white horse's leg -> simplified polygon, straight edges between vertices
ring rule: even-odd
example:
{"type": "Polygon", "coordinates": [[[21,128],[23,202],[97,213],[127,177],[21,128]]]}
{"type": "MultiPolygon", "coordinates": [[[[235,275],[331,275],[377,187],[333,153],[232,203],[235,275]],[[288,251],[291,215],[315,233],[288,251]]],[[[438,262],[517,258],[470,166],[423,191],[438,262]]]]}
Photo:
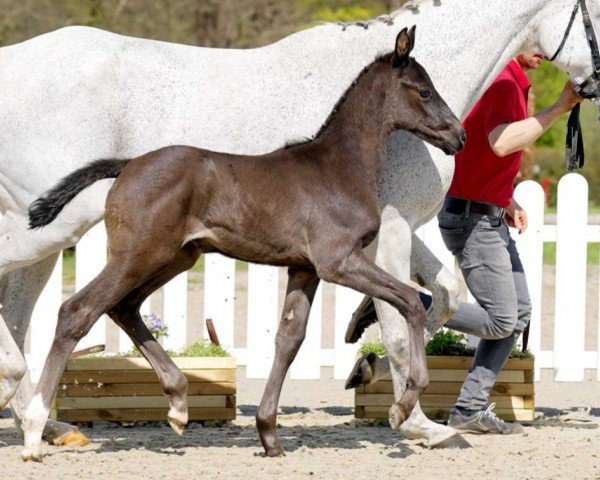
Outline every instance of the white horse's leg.
{"type": "Polygon", "coordinates": [[[0,367],[0,410],[5,407],[16,392],[19,382],[27,370],[25,360],[4,321],[0,315],[0,356],[1,360],[0,367]]]}
{"type": "MultiPolygon", "coordinates": [[[[23,352],[25,336],[28,329],[33,309],[38,298],[54,268],[58,254],[54,254],[34,265],[13,271],[6,275],[0,282],[0,303],[2,303],[2,316],[19,349],[23,352]]],[[[89,440],[76,427],[62,422],[48,421],[44,430],[44,438],[48,443],[56,445],[82,446],[88,444],[89,440]]],[[[33,388],[28,371],[26,371],[18,386],[17,391],[10,401],[10,405],[17,430],[22,434],[21,427],[21,422],[26,409],[33,395],[33,388]]]]}
{"type": "Polygon", "coordinates": [[[425,335],[426,341],[455,313],[458,307],[459,295],[459,285],[456,278],[439,260],[424,243],[424,242],[413,233],[412,238],[411,274],[419,284],[428,289],[432,295],[432,303],[427,312],[426,330],[425,335]]]}
{"type": "MultiPolygon", "coordinates": [[[[410,362],[410,353],[408,341],[408,328],[405,320],[398,311],[386,303],[376,300],[375,305],[380,325],[383,343],[388,353],[386,362],[385,358],[379,359],[374,364],[376,377],[389,371],[393,379],[395,401],[400,399],[406,387],[410,362]]],[[[407,281],[410,275],[411,241],[413,235],[410,227],[402,217],[393,209],[389,208],[383,211],[382,226],[379,233],[379,243],[376,258],[377,264],[401,281],[407,281]]],[[[425,438],[429,447],[452,446],[464,446],[468,445],[454,429],[431,421],[425,417],[418,403],[411,415],[399,428],[407,438],[425,438]]]]}

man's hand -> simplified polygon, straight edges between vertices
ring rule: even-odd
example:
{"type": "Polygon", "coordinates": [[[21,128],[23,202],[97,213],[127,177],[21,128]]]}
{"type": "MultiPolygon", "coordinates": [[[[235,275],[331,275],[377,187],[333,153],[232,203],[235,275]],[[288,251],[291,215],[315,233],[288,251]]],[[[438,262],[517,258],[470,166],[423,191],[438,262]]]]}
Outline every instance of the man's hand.
{"type": "Polygon", "coordinates": [[[517,228],[519,230],[519,234],[522,234],[527,228],[528,224],[527,215],[525,211],[513,198],[507,208],[505,214],[504,218],[506,223],[511,227],[517,228]]]}
{"type": "Polygon", "coordinates": [[[579,96],[574,90],[575,84],[570,81],[567,81],[559,98],[555,104],[556,108],[562,113],[566,113],[570,111],[579,103],[583,102],[583,97],[579,96]]]}
{"type": "Polygon", "coordinates": [[[519,121],[500,125],[490,132],[488,136],[488,140],[491,148],[497,156],[502,157],[514,152],[521,150],[534,142],[562,115],[572,110],[575,105],[582,102],[584,99],[574,92],[575,85],[569,81],[565,85],[563,90],[559,98],[556,102],[532,117],[519,121]]]}

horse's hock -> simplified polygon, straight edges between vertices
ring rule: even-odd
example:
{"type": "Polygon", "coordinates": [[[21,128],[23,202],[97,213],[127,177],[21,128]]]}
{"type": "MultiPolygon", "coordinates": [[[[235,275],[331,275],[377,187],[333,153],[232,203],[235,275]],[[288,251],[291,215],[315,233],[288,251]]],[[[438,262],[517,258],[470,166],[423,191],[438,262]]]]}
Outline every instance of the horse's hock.
{"type": "MultiPolygon", "coordinates": [[[[166,421],[169,407],[168,401],[155,373],[144,358],[77,358],[69,361],[60,383],[51,413],[53,419],[66,422],[129,421],[166,421]]],[[[189,420],[234,420],[236,415],[236,360],[232,357],[175,357],[174,361],[188,379],[189,420]]]]}
{"type": "MultiPolygon", "coordinates": [[[[506,362],[491,393],[489,403],[496,402],[495,413],[504,420],[525,422],[534,420],[534,358],[521,359],[511,358],[506,362]]],[[[420,399],[422,410],[431,420],[441,420],[447,418],[458,397],[462,384],[466,377],[473,358],[465,356],[427,356],[430,384],[420,399]]],[[[391,377],[355,390],[355,418],[387,419],[390,405],[394,403],[393,387],[391,377]]]]}

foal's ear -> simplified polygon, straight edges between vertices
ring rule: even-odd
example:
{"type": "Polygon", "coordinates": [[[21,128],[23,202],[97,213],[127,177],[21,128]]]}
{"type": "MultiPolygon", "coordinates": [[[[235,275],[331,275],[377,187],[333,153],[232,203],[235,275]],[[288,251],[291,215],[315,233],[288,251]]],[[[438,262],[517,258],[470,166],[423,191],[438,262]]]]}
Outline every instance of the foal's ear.
{"type": "Polygon", "coordinates": [[[405,28],[397,35],[393,61],[394,68],[404,68],[408,63],[410,54],[414,46],[416,25],[415,25],[409,30],[405,28]]]}

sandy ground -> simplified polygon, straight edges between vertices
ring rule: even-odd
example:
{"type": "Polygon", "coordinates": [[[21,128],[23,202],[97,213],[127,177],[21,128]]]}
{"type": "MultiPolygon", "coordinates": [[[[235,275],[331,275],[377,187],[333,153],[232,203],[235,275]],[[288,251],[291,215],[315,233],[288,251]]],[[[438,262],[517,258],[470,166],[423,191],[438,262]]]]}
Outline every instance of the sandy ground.
{"type": "MultiPolygon", "coordinates": [[[[586,371],[587,382],[569,384],[552,382],[552,371],[542,371],[542,381],[536,384],[536,406],[540,418],[527,427],[524,435],[504,437],[466,435],[473,448],[458,450],[430,450],[383,425],[354,420],[352,415],[353,393],[343,390],[343,382],[331,380],[331,369],[324,368],[321,381],[286,381],[280,404],[279,431],[287,456],[279,459],[265,459],[253,424],[265,380],[246,380],[244,368],[240,367],[238,374],[238,420],[220,427],[204,427],[198,424],[191,425],[182,437],[178,437],[165,425],[141,425],[127,428],[109,424],[99,424],[81,429],[93,440],[90,446],[80,449],[45,446],[46,457],[43,464],[23,464],[20,459],[21,440],[15,432],[9,419],[0,419],[0,479],[161,479],[219,478],[230,479],[276,479],[353,477],[358,478],[412,477],[418,479],[441,478],[450,479],[600,479],[600,383],[595,378],[595,371],[586,371]]],[[[598,266],[588,270],[587,297],[586,349],[596,350],[598,325],[598,266]]],[[[554,266],[545,266],[542,317],[543,330],[542,349],[553,349],[554,266]]],[[[244,347],[246,339],[245,321],[247,273],[239,270],[236,279],[235,320],[235,347],[244,347]]],[[[202,274],[193,274],[190,283],[188,332],[192,337],[201,335],[202,302],[202,274]]],[[[333,288],[328,285],[324,291],[322,348],[333,348],[333,288]]],[[[161,312],[161,297],[157,294],[152,303],[153,312],[161,312]]],[[[280,278],[280,295],[285,291],[285,273],[280,278]]],[[[116,342],[113,329],[109,341],[116,342]]]]}
{"type": "Polygon", "coordinates": [[[430,450],[383,426],[364,421],[355,421],[352,416],[352,393],[344,391],[342,382],[331,380],[309,381],[287,381],[282,395],[279,433],[288,456],[276,459],[264,458],[253,422],[264,384],[263,380],[245,380],[243,372],[239,372],[238,420],[220,427],[203,427],[199,424],[191,425],[182,437],[177,437],[166,424],[155,426],[145,425],[127,428],[109,424],[97,424],[92,428],[81,428],[93,440],[90,446],[81,449],[45,446],[46,455],[43,464],[23,464],[19,456],[21,442],[8,419],[0,419],[0,479],[160,479],[221,478],[225,479],[368,478],[393,478],[443,479],[600,479],[600,384],[592,379],[580,384],[553,384],[547,374],[536,387],[538,411],[544,416],[527,427],[524,435],[508,437],[466,435],[473,448],[464,449],[430,450]]]}

